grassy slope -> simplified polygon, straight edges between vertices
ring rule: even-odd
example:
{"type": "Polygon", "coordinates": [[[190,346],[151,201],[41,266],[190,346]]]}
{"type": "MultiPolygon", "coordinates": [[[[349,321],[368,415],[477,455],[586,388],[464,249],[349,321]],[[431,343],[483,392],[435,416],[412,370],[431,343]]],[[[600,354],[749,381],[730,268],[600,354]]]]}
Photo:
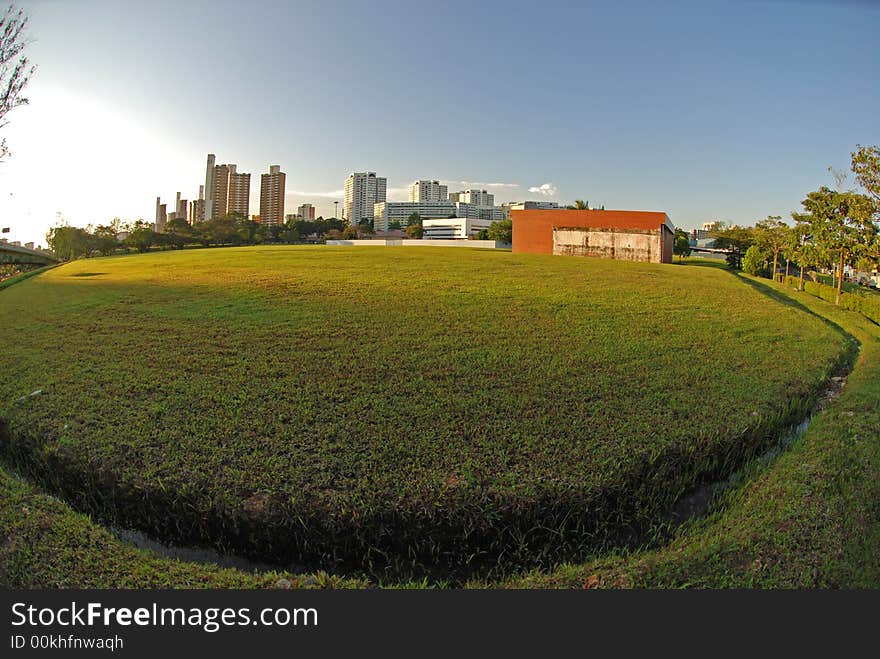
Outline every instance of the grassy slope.
{"type": "Polygon", "coordinates": [[[506,583],[512,587],[548,588],[571,587],[813,587],[880,588],[880,328],[863,317],[786,287],[761,280],[759,285],[837,323],[861,342],[861,354],[840,398],[813,419],[806,433],[788,450],[766,468],[756,468],[752,479],[722,500],[723,505],[712,516],[681,529],[677,537],[661,549],[565,566],[549,572],[535,571],[506,583]]]}
{"type": "MultiPolygon", "coordinates": [[[[209,251],[93,260],[71,264],[5,292],[0,317],[13,317],[13,341],[0,348],[0,362],[13,376],[0,384],[0,416],[34,443],[27,449],[53,466],[70,465],[94,484],[77,503],[102,512],[112,503],[88,499],[119,475],[123,491],[147,501],[148,525],[169,519],[167,507],[152,505],[166,491],[190,520],[218,511],[239,527],[270,512],[285,518],[300,500],[332,509],[342,533],[350,531],[358,513],[389,500],[398,507],[420,502],[472,515],[476,525],[485,517],[487,495],[535,500],[550,493],[570,498],[574,482],[590,486],[642,484],[642,497],[673,497],[696,476],[680,467],[724,450],[734,461],[737,437],[748,428],[779,420],[825,376],[842,343],[824,324],[790,308],[781,308],[721,273],[656,266],[446,250],[416,251],[288,248],[209,251]],[[37,388],[45,393],[16,404],[14,398],[37,388]]],[[[186,535],[193,529],[161,529],[186,535]]]]}
{"type": "Polygon", "coordinates": [[[121,541],[83,515],[75,512],[67,505],[14,478],[7,471],[0,471],[0,585],[12,588],[272,588],[281,579],[287,579],[293,588],[314,587],[335,587],[354,588],[364,586],[363,582],[318,573],[311,575],[296,575],[274,572],[258,574],[162,558],[151,552],[139,550],[121,541]]]}
{"type": "Polygon", "coordinates": [[[37,275],[57,266],[58,265],[53,264],[20,273],[16,275],[0,281],[0,291],[37,275]]]}

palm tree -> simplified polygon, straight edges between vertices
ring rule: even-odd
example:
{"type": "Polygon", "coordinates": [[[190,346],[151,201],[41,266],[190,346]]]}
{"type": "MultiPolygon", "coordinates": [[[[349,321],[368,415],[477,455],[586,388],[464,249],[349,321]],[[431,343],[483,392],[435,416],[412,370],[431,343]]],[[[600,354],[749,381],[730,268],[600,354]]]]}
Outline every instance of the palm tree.
{"type": "Polygon", "coordinates": [[[566,206],[566,209],[577,210],[589,210],[589,200],[585,201],[581,199],[576,199],[573,205],[566,206]]]}

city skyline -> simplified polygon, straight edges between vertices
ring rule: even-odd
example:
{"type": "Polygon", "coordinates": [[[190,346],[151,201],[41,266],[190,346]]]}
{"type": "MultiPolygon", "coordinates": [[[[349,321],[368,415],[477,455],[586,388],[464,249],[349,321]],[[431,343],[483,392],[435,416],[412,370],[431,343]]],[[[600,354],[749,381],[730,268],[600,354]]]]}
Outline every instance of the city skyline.
{"type": "MultiPolygon", "coordinates": [[[[256,4],[243,13],[205,10],[210,5],[158,2],[147,10],[123,3],[97,2],[78,4],[20,2],[30,17],[28,56],[39,68],[25,91],[32,104],[13,111],[3,132],[14,154],[0,166],[0,212],[11,239],[42,244],[60,214],[74,226],[153,217],[155,198],[197,200],[206,152],[255,175],[278,163],[286,174],[285,214],[303,203],[314,203],[317,215],[331,216],[350,172],[374,171],[387,178],[387,201],[406,201],[413,180],[438,180],[451,190],[487,189],[497,202],[548,200],[565,204],[579,197],[612,208],[666,211],[677,227],[694,228],[716,219],[745,224],[798,209],[804,191],[834,182],[826,168],[846,169],[854,146],[880,142],[880,130],[873,115],[880,99],[876,73],[880,60],[874,41],[880,11],[866,3],[793,2],[626,4],[610,6],[542,5],[540,13],[528,3],[450,3],[432,9],[432,21],[421,21],[407,3],[381,2],[371,8],[343,3],[256,4]],[[61,164],[67,172],[45,186],[45,171],[61,164]],[[235,81],[235,92],[217,102],[216,89],[235,81]],[[264,32],[265,49],[255,50],[246,37],[264,32]],[[308,26],[307,34],[295,40],[284,37],[294,26],[308,26]],[[220,48],[228,66],[212,68],[220,48]],[[355,62],[369,63],[371,74],[365,77],[355,62]],[[420,39],[399,38],[417,29],[420,39]],[[814,94],[817,89],[835,89],[835,94],[814,94]],[[456,21],[464,11],[473,20],[456,21]]],[[[259,185],[250,185],[249,208],[259,208],[259,185]]]]}

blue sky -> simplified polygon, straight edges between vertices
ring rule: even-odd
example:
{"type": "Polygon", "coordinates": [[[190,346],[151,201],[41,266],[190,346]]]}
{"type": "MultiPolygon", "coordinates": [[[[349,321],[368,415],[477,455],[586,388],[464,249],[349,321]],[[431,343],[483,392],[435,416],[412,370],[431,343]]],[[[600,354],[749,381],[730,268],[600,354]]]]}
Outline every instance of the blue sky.
{"type": "Polygon", "coordinates": [[[113,217],[153,219],[155,196],[171,202],[177,189],[190,199],[197,195],[208,151],[252,174],[252,213],[258,213],[259,174],[278,163],[287,174],[287,212],[305,200],[318,204],[318,213],[330,214],[349,171],[373,170],[388,178],[391,198],[404,198],[403,189],[417,177],[448,180],[451,190],[490,182],[498,201],[544,198],[566,202],[583,197],[608,208],[664,210],[676,225],[689,228],[717,218],[747,225],[770,214],[789,215],[808,191],[832,182],[826,167],[847,168],[855,144],[880,144],[880,46],[880,4],[868,2],[418,2],[174,2],[83,2],[38,1],[18,3],[31,15],[29,56],[39,67],[27,90],[32,104],[12,112],[3,132],[15,155],[0,167],[0,217],[15,239],[41,241],[59,216],[76,225],[104,222],[113,217]],[[547,183],[552,196],[528,191],[547,183]]]}

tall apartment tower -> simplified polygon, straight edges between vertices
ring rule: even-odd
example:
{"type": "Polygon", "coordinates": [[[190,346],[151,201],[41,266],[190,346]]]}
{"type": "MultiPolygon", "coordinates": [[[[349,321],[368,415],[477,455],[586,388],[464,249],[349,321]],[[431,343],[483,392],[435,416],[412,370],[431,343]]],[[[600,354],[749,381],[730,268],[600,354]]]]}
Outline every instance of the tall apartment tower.
{"type": "Polygon", "coordinates": [[[202,222],[206,219],[205,210],[205,203],[204,193],[205,189],[204,185],[199,185],[199,198],[190,203],[189,223],[192,225],[202,222]]]}
{"type": "Polygon", "coordinates": [[[215,154],[208,154],[207,158],[206,175],[205,184],[203,189],[206,195],[204,198],[204,214],[203,219],[213,219],[213,198],[214,186],[215,154]]]}
{"type": "Polygon", "coordinates": [[[155,231],[159,232],[163,231],[166,223],[167,217],[166,209],[167,205],[161,203],[160,197],[156,197],[156,204],[155,231]]]}
{"type": "Polygon", "coordinates": [[[485,190],[468,190],[449,194],[449,200],[455,202],[471,204],[477,206],[494,206],[494,194],[489,193],[485,190]]]}
{"type": "Polygon", "coordinates": [[[210,177],[212,186],[209,196],[211,211],[208,215],[208,202],[206,198],[206,218],[215,219],[229,213],[236,212],[247,216],[249,212],[250,174],[237,172],[237,166],[233,164],[224,164],[214,166],[210,177]]]}
{"type": "Polygon", "coordinates": [[[284,221],[284,211],[286,174],[280,171],[280,165],[270,165],[268,174],[261,174],[260,207],[260,223],[267,225],[281,225],[284,221]]]}
{"type": "Polygon", "coordinates": [[[386,191],[387,183],[385,177],[377,177],[375,172],[362,172],[360,173],[352,173],[345,182],[344,218],[350,224],[358,224],[364,219],[372,220],[375,203],[386,201],[386,191]]]}
{"type": "Polygon", "coordinates": [[[296,216],[305,221],[315,221],[315,208],[312,204],[308,203],[304,203],[297,208],[296,216]]]}
{"type": "Polygon", "coordinates": [[[448,201],[448,189],[446,185],[442,185],[436,180],[418,180],[411,185],[409,191],[409,202],[415,202],[438,201],[448,201]]]}
{"type": "Polygon", "coordinates": [[[176,194],[175,217],[185,219],[187,218],[188,203],[186,199],[181,199],[181,193],[178,191],[176,194]]]}
{"type": "Polygon", "coordinates": [[[238,173],[236,170],[237,166],[233,164],[227,165],[229,174],[227,210],[228,213],[240,213],[246,217],[249,215],[250,173],[238,173]]]}
{"type": "Polygon", "coordinates": [[[208,198],[211,200],[211,210],[209,215],[206,202],[206,216],[210,219],[215,219],[224,215],[228,212],[228,204],[230,173],[230,165],[223,164],[214,166],[212,170],[210,194],[208,198]]]}

